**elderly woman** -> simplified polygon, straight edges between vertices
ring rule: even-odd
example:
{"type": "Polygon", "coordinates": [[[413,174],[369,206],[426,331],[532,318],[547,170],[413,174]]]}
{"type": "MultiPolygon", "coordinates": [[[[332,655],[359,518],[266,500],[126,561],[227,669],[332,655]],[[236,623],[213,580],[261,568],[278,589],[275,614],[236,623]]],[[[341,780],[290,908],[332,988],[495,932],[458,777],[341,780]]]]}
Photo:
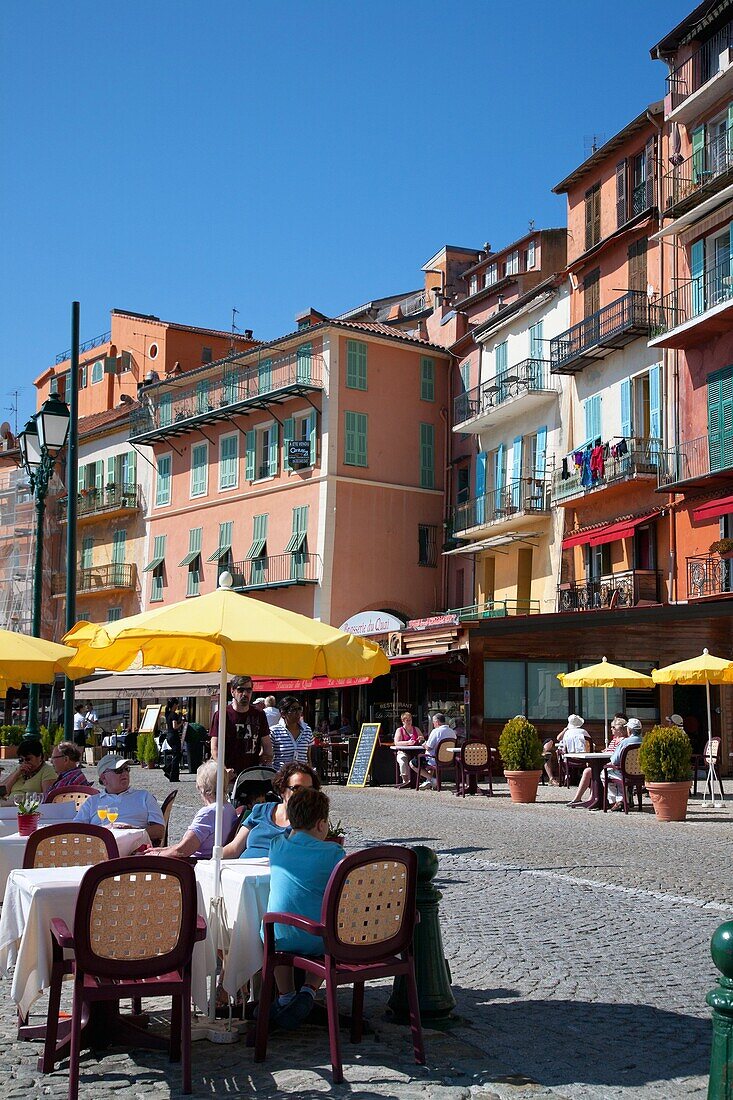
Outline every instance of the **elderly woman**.
{"type": "Polygon", "coordinates": [[[555,742],[551,738],[543,744],[544,769],[551,785],[559,786],[554,770],[556,760],[555,749],[562,754],[586,751],[586,733],[582,716],[575,714],[569,714],[567,724],[555,742]]]}
{"type": "Polygon", "coordinates": [[[314,739],[313,731],[302,718],[303,706],[295,696],[287,696],[280,701],[281,720],[270,727],[270,733],[274,753],[273,766],[277,771],[294,760],[306,764],[310,764],[310,752],[314,739]]]}
{"type": "MultiPolygon", "coordinates": [[[[627,735],[627,719],[621,715],[616,715],[611,722],[611,730],[612,734],[607,749],[613,752],[627,735]]],[[[573,800],[567,804],[569,808],[574,808],[582,803],[584,794],[591,788],[592,772],[591,768],[587,767],[583,771],[576,794],[573,800]]]]}
{"type": "Polygon", "coordinates": [[[46,792],[45,800],[49,802],[51,794],[68,786],[92,786],[84,774],[81,767],[81,760],[84,750],[75,743],[68,741],[63,741],[53,747],[50,763],[56,773],[56,778],[46,792]]]}
{"type": "MultiPolygon", "coordinates": [[[[204,806],[195,815],[182,839],[176,844],[165,847],[147,849],[147,854],[200,859],[211,859],[213,850],[216,812],[216,788],[217,766],[215,761],[208,761],[199,767],[196,774],[196,786],[204,806]]],[[[236,811],[230,803],[225,801],[222,808],[222,837],[228,837],[236,821],[236,811]]]]}
{"type": "Polygon", "coordinates": [[[53,766],[45,761],[42,743],[37,737],[26,737],[19,743],[17,756],[19,767],[3,780],[0,790],[0,797],[14,797],[26,793],[36,793],[45,796],[57,777],[53,766]]]}
{"type": "Polygon", "coordinates": [[[401,724],[395,732],[393,742],[398,749],[396,756],[401,778],[400,789],[406,789],[412,786],[410,777],[409,754],[398,747],[402,745],[420,745],[424,743],[425,739],[420,729],[414,725],[412,713],[405,710],[401,715],[401,724]]]}
{"type": "Polygon", "coordinates": [[[232,841],[224,847],[223,858],[268,858],[270,846],[273,838],[290,834],[290,824],[288,814],[288,804],[293,793],[308,788],[320,789],[321,781],[316,771],[308,765],[293,761],[280,770],[273,780],[273,790],[282,798],[282,803],[264,802],[255,804],[232,841]]]}

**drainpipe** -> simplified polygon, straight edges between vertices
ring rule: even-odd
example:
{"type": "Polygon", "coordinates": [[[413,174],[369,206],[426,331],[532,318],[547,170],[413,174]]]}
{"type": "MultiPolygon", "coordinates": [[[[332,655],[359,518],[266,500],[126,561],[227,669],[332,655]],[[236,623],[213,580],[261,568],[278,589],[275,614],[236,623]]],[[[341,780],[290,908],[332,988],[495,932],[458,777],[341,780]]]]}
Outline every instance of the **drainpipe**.
{"type": "MultiPolygon", "coordinates": [[[[440,414],[445,426],[444,455],[444,491],[445,515],[450,516],[452,494],[452,467],[450,463],[450,452],[451,432],[450,421],[447,408],[441,407],[440,414]]],[[[449,567],[445,558],[441,553],[441,609],[448,610],[448,575],[449,567]]],[[[453,355],[449,367],[449,407],[452,407],[453,395],[453,371],[455,364],[453,355]]]]}

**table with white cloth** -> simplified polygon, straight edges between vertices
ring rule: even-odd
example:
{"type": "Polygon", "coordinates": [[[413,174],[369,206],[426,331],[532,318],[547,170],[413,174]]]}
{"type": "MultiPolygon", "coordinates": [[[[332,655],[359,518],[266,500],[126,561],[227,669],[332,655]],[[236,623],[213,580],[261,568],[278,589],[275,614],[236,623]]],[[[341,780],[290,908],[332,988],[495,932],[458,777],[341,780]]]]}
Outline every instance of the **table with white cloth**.
{"type": "MultiPolygon", "coordinates": [[[[217,946],[224,954],[222,985],[225,991],[232,996],[263,966],[263,946],[260,934],[261,921],[267,909],[270,877],[269,860],[265,858],[223,860],[221,866],[221,898],[219,926],[216,930],[217,946]]],[[[207,921],[207,937],[202,946],[204,950],[194,952],[192,975],[192,995],[195,1006],[204,1012],[208,1002],[207,978],[215,973],[217,960],[211,924],[211,904],[214,892],[214,861],[198,861],[195,869],[197,884],[198,912],[207,921]]]]}
{"type": "MultiPolygon", "coordinates": [[[[0,898],[3,894],[9,874],[13,870],[22,868],[24,855],[29,837],[14,833],[0,838],[0,898]]],[[[150,845],[151,841],[147,831],[139,828],[129,828],[111,827],[110,830],[117,844],[119,857],[132,855],[142,845],[150,845]]],[[[43,830],[43,823],[38,828],[43,830]]]]}
{"type": "MultiPolygon", "coordinates": [[[[73,820],[78,809],[73,802],[53,802],[40,805],[40,824],[47,824],[59,823],[73,820]]],[[[13,805],[0,806],[0,838],[17,832],[18,823],[17,818],[18,813],[17,806],[13,805]]]]}

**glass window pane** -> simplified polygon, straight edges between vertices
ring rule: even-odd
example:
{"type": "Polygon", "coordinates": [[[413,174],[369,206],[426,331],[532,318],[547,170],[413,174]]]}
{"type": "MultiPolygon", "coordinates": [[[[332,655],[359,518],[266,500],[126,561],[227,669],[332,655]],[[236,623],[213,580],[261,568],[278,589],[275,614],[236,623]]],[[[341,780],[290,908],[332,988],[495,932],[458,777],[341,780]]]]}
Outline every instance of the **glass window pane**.
{"type": "MultiPolygon", "coordinates": [[[[589,719],[604,720],[604,689],[598,688],[583,688],[581,692],[581,713],[587,722],[589,719]]],[[[624,694],[623,689],[609,688],[607,692],[607,710],[609,721],[616,712],[623,713],[624,694]]]]}
{"type": "Polygon", "coordinates": [[[568,690],[562,687],[556,676],[569,670],[566,662],[528,662],[528,706],[527,715],[530,720],[565,720],[569,712],[568,703],[568,690]]]}
{"type": "Polygon", "coordinates": [[[525,663],[520,661],[484,661],[484,718],[506,720],[520,713],[526,713],[525,680],[525,663]]]}

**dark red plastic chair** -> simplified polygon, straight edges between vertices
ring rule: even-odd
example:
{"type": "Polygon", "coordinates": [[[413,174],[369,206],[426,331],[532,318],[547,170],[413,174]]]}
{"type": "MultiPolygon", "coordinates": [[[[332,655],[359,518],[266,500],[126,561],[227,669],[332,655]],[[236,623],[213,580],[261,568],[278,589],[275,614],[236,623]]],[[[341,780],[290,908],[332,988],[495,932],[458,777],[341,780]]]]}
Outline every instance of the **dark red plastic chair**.
{"type": "Polygon", "coordinates": [[[109,829],[96,825],[72,822],[64,822],[42,827],[30,835],[24,852],[23,869],[49,867],[84,867],[119,858],[117,842],[109,829]]]}
{"type": "Polygon", "coordinates": [[[291,913],[266,913],[264,919],[264,958],[262,987],[255,1037],[255,1061],[263,1061],[266,1056],[270,1004],[273,996],[275,966],[295,966],[325,982],[331,1060],[334,1085],[344,1081],[340,1047],[337,990],[339,985],[353,984],[351,1042],[359,1043],[362,1035],[364,986],[366,981],[405,974],[415,1061],[424,1065],[425,1058],[413,958],[413,937],[416,920],[416,853],[403,847],[384,845],[353,853],[338,864],[332,873],[325,891],[320,923],[291,913]],[[275,944],[275,923],[289,925],[324,939],[325,956],[313,957],[278,951],[275,944]]]}
{"type": "Polygon", "coordinates": [[[77,1100],[82,1027],[101,1002],[114,1002],[114,1010],[104,1017],[105,1033],[117,1041],[123,1037],[134,1045],[130,1025],[119,1016],[118,1003],[123,998],[171,997],[170,1061],[182,1060],[182,1093],[191,1093],[191,961],[195,942],[206,937],[206,924],[197,914],[195,871],[184,861],[168,857],[130,856],[90,868],[82,880],[76,906],[73,935],[63,919],[52,920],[53,961],[42,1069],[50,1073],[57,1058],[57,1034],[62,981],[65,970],[64,950],[72,950],[73,995],[68,1100],[77,1100]]]}
{"type": "Polygon", "coordinates": [[[621,753],[618,765],[606,764],[603,769],[605,780],[603,784],[603,811],[607,813],[608,803],[608,797],[609,771],[614,768],[618,770],[621,776],[620,780],[611,779],[618,787],[620,783],[624,813],[628,815],[629,809],[628,790],[632,791],[631,805],[633,809],[633,792],[636,791],[638,802],[638,810],[642,811],[642,794],[644,783],[644,776],[640,769],[639,762],[639,744],[625,746],[621,753]]]}
{"type": "Polygon", "coordinates": [[[467,787],[473,778],[474,787],[478,793],[488,796],[493,796],[493,790],[491,760],[491,750],[482,740],[474,739],[468,739],[462,746],[456,761],[456,794],[465,797],[467,787]],[[478,786],[478,779],[488,777],[489,791],[481,790],[478,786]]]}
{"type": "Polygon", "coordinates": [[[92,786],[77,784],[67,786],[50,793],[45,800],[48,804],[55,802],[74,802],[77,810],[90,797],[100,794],[100,791],[92,786]]]}

